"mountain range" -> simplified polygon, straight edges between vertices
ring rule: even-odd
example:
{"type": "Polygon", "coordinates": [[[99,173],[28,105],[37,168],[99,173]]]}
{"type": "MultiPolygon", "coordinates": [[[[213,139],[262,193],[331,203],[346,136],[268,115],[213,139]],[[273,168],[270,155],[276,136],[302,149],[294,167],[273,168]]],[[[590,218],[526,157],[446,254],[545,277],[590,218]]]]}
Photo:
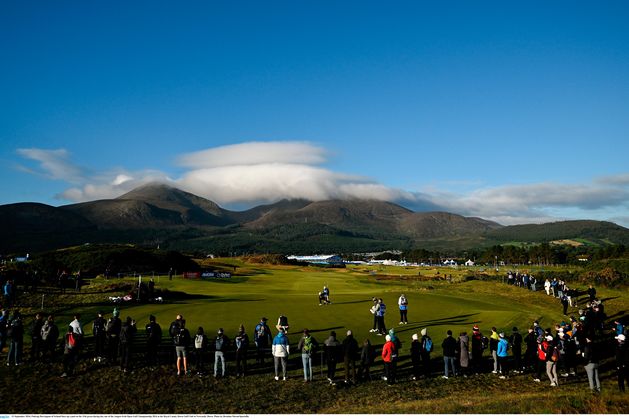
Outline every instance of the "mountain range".
{"type": "Polygon", "coordinates": [[[245,211],[229,211],[211,201],[163,184],[147,184],[114,199],[100,200],[56,207],[38,203],[19,203],[0,206],[0,253],[34,252],[87,243],[131,243],[179,250],[212,253],[281,253],[352,252],[417,248],[454,250],[516,242],[537,242],[559,240],[569,240],[591,244],[629,244],[629,229],[608,222],[592,221],[570,221],[542,224],[503,226],[491,221],[443,212],[415,212],[394,203],[372,200],[332,200],[312,202],[305,200],[283,200],[273,204],[257,206],[245,211]]]}

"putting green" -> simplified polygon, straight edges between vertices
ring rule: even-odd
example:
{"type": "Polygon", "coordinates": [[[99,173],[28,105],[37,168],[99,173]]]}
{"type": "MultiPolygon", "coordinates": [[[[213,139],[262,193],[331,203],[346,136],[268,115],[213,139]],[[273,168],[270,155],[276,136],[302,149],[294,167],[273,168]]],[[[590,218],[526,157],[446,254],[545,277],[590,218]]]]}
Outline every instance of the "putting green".
{"type": "MultiPolygon", "coordinates": [[[[441,354],[440,344],[449,328],[456,337],[462,330],[470,333],[473,325],[478,324],[484,334],[488,334],[492,325],[510,334],[512,326],[517,326],[523,334],[534,319],[542,319],[542,327],[549,327],[565,318],[561,315],[558,303],[550,297],[490,281],[473,281],[457,284],[423,282],[406,279],[379,280],[364,269],[339,269],[250,266],[240,267],[232,279],[198,280],[175,278],[170,281],[164,277],[157,279],[156,287],[186,293],[184,298],[159,304],[135,305],[121,305],[121,317],[130,316],[138,321],[141,330],[148,321],[148,316],[153,313],[165,330],[179,312],[183,315],[192,334],[200,325],[210,337],[221,326],[229,337],[233,337],[242,322],[249,335],[262,316],[267,317],[272,328],[280,314],[286,315],[290,323],[289,338],[292,344],[296,344],[303,328],[309,328],[320,342],[334,329],[341,340],[349,328],[360,342],[368,337],[374,345],[382,343],[385,338],[369,332],[373,323],[373,317],[369,311],[373,295],[382,298],[387,305],[386,328],[394,328],[408,349],[412,334],[426,327],[435,344],[435,354],[441,354]],[[409,301],[408,316],[409,324],[399,325],[398,298],[402,292],[409,301]],[[319,306],[317,295],[326,283],[330,289],[332,304],[319,306]]],[[[92,321],[96,314],[85,311],[83,319],[88,322],[92,321]]],[[[91,324],[87,324],[86,330],[91,331],[91,324]]]]}

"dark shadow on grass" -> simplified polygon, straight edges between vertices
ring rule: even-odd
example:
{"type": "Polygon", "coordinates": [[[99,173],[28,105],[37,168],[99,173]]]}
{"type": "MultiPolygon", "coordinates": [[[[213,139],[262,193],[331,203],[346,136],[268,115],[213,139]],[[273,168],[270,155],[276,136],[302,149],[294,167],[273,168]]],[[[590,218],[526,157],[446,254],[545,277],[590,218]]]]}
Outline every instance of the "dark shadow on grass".
{"type": "MultiPolygon", "coordinates": [[[[325,332],[340,329],[344,329],[345,325],[341,325],[339,326],[335,326],[327,328],[321,329],[309,329],[310,333],[325,332]]],[[[289,333],[289,335],[301,335],[303,331],[303,329],[299,329],[301,330],[289,333]]],[[[322,343],[323,342],[319,343],[322,344],[322,343]]]]}
{"type": "Polygon", "coordinates": [[[362,299],[364,300],[347,301],[336,303],[333,302],[334,305],[338,305],[353,304],[368,302],[372,302],[372,300],[370,299],[362,299]]]}

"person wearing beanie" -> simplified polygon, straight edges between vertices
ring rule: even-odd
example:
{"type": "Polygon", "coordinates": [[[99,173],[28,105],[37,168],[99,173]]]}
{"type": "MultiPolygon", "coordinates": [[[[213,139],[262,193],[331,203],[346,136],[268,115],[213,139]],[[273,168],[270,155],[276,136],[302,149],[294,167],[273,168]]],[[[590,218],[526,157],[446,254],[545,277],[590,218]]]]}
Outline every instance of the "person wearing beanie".
{"type": "Polygon", "coordinates": [[[422,349],[418,334],[413,334],[412,339],[410,351],[411,356],[412,368],[413,373],[410,379],[415,380],[421,375],[421,349],[422,349]]]}
{"type": "Polygon", "coordinates": [[[381,355],[383,360],[384,368],[384,379],[388,385],[392,385],[395,381],[396,377],[395,364],[393,361],[393,356],[395,349],[390,335],[385,335],[385,343],[383,347],[381,355]]]}
{"type": "Polygon", "coordinates": [[[358,354],[358,343],[354,337],[351,330],[347,330],[346,337],[342,343],[342,347],[344,355],[345,377],[345,383],[348,384],[351,379],[352,384],[356,382],[356,361],[358,354]]]}
{"type": "Polygon", "coordinates": [[[283,380],[286,380],[287,372],[287,365],[288,357],[290,353],[290,346],[289,341],[284,331],[285,330],[279,330],[277,335],[274,338],[272,344],[272,354],[274,358],[275,380],[278,381],[279,379],[279,370],[280,364],[282,369],[283,380]]]}
{"type": "Polygon", "coordinates": [[[342,348],[341,343],[337,340],[335,331],[331,331],[329,336],[324,342],[324,353],[327,363],[327,379],[331,385],[335,385],[334,381],[337,362],[340,357],[340,352],[342,348]]]}
{"type": "Polygon", "coordinates": [[[427,328],[425,328],[420,331],[422,337],[421,340],[421,355],[423,371],[424,378],[427,379],[431,376],[430,362],[430,354],[433,349],[433,343],[430,337],[427,333],[427,328]]]}
{"type": "Polygon", "coordinates": [[[508,350],[509,344],[505,336],[505,332],[499,332],[499,341],[497,347],[498,367],[501,379],[505,379],[508,374],[508,350]]]}
{"type": "Polygon", "coordinates": [[[514,373],[522,373],[522,342],[523,340],[521,335],[519,332],[517,327],[512,327],[512,334],[509,338],[509,343],[512,350],[513,357],[514,373]]]}
{"type": "Polygon", "coordinates": [[[149,317],[149,323],[145,326],[146,336],[147,349],[146,356],[146,364],[153,368],[157,366],[159,362],[158,359],[158,349],[160,344],[162,340],[162,330],[160,325],[156,322],[156,318],[152,313],[149,317]]]}
{"type": "Polygon", "coordinates": [[[443,378],[447,379],[450,378],[450,373],[449,368],[451,365],[452,373],[452,377],[456,376],[456,368],[455,361],[457,346],[457,342],[452,336],[452,331],[448,330],[446,334],[447,336],[442,343],[444,366],[444,374],[443,378]]]}
{"type": "Polygon", "coordinates": [[[481,334],[479,326],[475,324],[472,330],[471,343],[472,355],[471,353],[472,368],[475,374],[483,373],[483,351],[486,347],[486,337],[481,334]]]}
{"type": "Polygon", "coordinates": [[[215,339],[215,354],[214,373],[214,377],[217,378],[218,376],[218,368],[219,362],[221,365],[221,377],[225,377],[227,368],[226,362],[225,353],[229,347],[230,341],[228,337],[224,335],[224,331],[222,327],[217,330],[217,335],[215,339]]]}
{"type": "Polygon", "coordinates": [[[246,332],[243,324],[241,324],[237,335],[234,340],[235,347],[236,351],[235,358],[236,356],[236,376],[244,377],[247,372],[247,357],[249,346],[249,338],[246,332]]]}
{"type": "Polygon", "coordinates": [[[547,345],[545,350],[546,370],[547,375],[549,378],[552,386],[558,386],[557,363],[558,359],[556,359],[558,351],[555,351],[556,346],[552,335],[548,334],[545,338],[547,345]]]}
{"type": "Polygon", "coordinates": [[[389,335],[395,347],[395,351],[394,358],[398,358],[397,357],[402,346],[402,344],[400,340],[396,334],[394,329],[390,329],[389,331],[389,335]]]}
{"type": "Polygon", "coordinates": [[[620,392],[625,392],[625,381],[629,382],[629,353],[626,341],[626,335],[622,334],[618,334],[615,338],[617,342],[615,357],[617,373],[618,375],[618,387],[620,392]]]}

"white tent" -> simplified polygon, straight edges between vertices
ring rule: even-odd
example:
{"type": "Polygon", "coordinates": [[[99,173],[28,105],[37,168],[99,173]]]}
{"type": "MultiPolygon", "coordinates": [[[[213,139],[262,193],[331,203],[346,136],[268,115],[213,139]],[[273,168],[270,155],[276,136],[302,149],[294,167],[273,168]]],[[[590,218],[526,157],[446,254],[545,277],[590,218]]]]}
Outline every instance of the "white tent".
{"type": "Polygon", "coordinates": [[[471,260],[469,259],[465,262],[465,266],[473,266],[476,264],[471,260]]]}

